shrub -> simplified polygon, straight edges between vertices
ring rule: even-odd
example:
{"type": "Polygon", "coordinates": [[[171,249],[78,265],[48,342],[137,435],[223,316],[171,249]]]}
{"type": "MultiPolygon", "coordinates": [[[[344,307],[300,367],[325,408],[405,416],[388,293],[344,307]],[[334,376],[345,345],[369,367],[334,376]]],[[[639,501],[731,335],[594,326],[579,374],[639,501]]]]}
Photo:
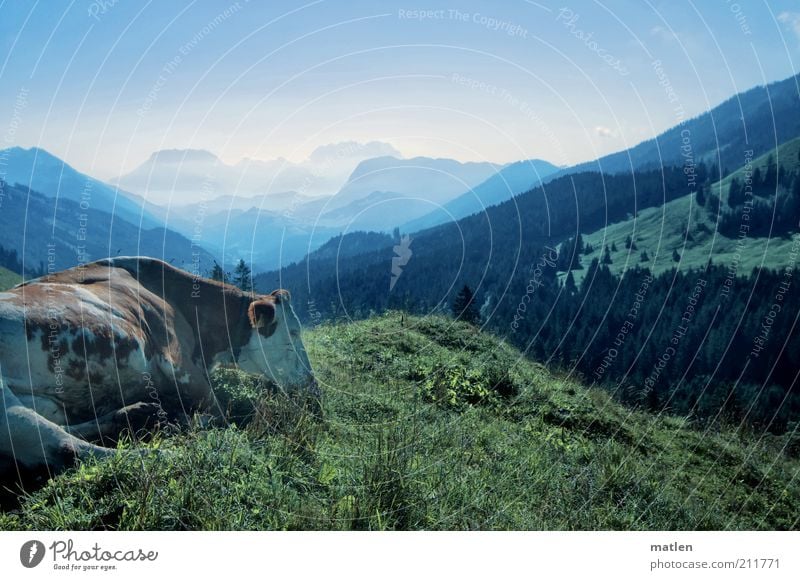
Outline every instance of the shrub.
{"type": "Polygon", "coordinates": [[[454,409],[460,409],[466,406],[489,406],[494,407],[518,393],[518,389],[508,372],[493,366],[474,367],[470,368],[459,364],[449,364],[427,374],[428,378],[422,383],[422,392],[425,400],[454,409]]]}

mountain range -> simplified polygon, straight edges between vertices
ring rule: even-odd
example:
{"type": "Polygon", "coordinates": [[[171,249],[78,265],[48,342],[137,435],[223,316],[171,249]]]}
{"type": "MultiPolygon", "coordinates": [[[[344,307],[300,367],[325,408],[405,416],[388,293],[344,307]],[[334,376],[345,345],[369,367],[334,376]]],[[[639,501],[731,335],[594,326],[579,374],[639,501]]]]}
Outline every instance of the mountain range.
{"type": "Polygon", "coordinates": [[[142,200],[129,192],[120,190],[92,177],[79,172],[71,166],[43,149],[35,147],[27,149],[15,147],[0,151],[1,179],[10,184],[19,184],[52,198],[69,200],[77,203],[84,208],[97,210],[111,214],[144,227],[154,227],[161,225],[159,220],[143,208],[142,200]]]}
{"type": "Polygon", "coordinates": [[[329,195],[338,190],[361,160],[382,155],[401,155],[390,144],[376,141],[366,143],[344,142],[321,146],[314,150],[304,162],[294,163],[284,158],[269,160],[243,159],[234,164],[228,164],[209,151],[193,149],[173,149],[154,152],[146,161],[131,171],[110,181],[123,189],[134,192],[159,205],[183,205],[207,201],[220,196],[250,197],[258,195],[296,192],[303,196],[329,195]]]}

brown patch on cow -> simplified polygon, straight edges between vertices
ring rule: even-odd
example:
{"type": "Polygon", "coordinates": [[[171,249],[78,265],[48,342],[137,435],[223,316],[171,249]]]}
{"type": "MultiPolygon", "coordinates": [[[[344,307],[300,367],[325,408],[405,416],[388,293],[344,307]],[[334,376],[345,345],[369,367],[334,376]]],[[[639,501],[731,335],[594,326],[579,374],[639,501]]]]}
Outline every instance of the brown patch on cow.
{"type": "Polygon", "coordinates": [[[277,326],[277,321],[275,318],[275,303],[277,297],[272,299],[267,298],[256,300],[251,303],[248,309],[248,316],[251,327],[257,329],[260,334],[266,338],[273,334],[277,326]]]}

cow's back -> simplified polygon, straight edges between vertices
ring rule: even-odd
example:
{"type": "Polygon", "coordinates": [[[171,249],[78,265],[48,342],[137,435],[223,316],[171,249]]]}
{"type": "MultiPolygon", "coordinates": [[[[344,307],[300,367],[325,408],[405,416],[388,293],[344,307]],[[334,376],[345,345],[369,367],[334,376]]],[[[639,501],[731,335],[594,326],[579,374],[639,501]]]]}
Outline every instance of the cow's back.
{"type": "Polygon", "coordinates": [[[174,343],[174,333],[167,318],[169,309],[158,298],[142,288],[127,271],[91,263],[88,267],[69,270],[30,281],[0,295],[0,370],[5,384],[24,402],[67,408],[71,420],[90,419],[94,416],[113,410],[146,396],[147,382],[145,378],[150,372],[153,355],[174,343]]]}

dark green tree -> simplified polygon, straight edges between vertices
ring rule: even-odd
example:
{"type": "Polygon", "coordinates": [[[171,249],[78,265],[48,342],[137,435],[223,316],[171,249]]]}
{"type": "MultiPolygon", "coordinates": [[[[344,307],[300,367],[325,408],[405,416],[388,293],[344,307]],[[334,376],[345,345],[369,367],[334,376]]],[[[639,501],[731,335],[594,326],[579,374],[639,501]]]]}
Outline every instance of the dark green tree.
{"type": "Polygon", "coordinates": [[[728,204],[730,208],[735,208],[743,204],[745,199],[745,193],[738,179],[733,178],[729,184],[728,199],[728,204]]]}
{"type": "Polygon", "coordinates": [[[245,262],[243,259],[240,259],[233,272],[233,284],[240,288],[242,291],[252,291],[253,289],[251,269],[245,262]]]}
{"type": "Polygon", "coordinates": [[[215,261],[212,269],[210,275],[210,279],[222,282],[227,282],[227,276],[221,266],[215,261]]]}
{"type": "Polygon", "coordinates": [[[573,272],[569,271],[566,278],[565,283],[565,290],[570,297],[577,293],[577,288],[574,277],[573,272]]]}
{"type": "Polygon", "coordinates": [[[602,259],[602,264],[603,264],[607,265],[612,263],[612,261],[610,251],[608,246],[606,246],[604,250],[604,251],[602,259]]]}
{"type": "Polygon", "coordinates": [[[480,315],[474,303],[474,296],[470,287],[465,284],[456,297],[452,306],[452,312],[455,318],[473,324],[478,324],[480,321],[480,315]]]}

